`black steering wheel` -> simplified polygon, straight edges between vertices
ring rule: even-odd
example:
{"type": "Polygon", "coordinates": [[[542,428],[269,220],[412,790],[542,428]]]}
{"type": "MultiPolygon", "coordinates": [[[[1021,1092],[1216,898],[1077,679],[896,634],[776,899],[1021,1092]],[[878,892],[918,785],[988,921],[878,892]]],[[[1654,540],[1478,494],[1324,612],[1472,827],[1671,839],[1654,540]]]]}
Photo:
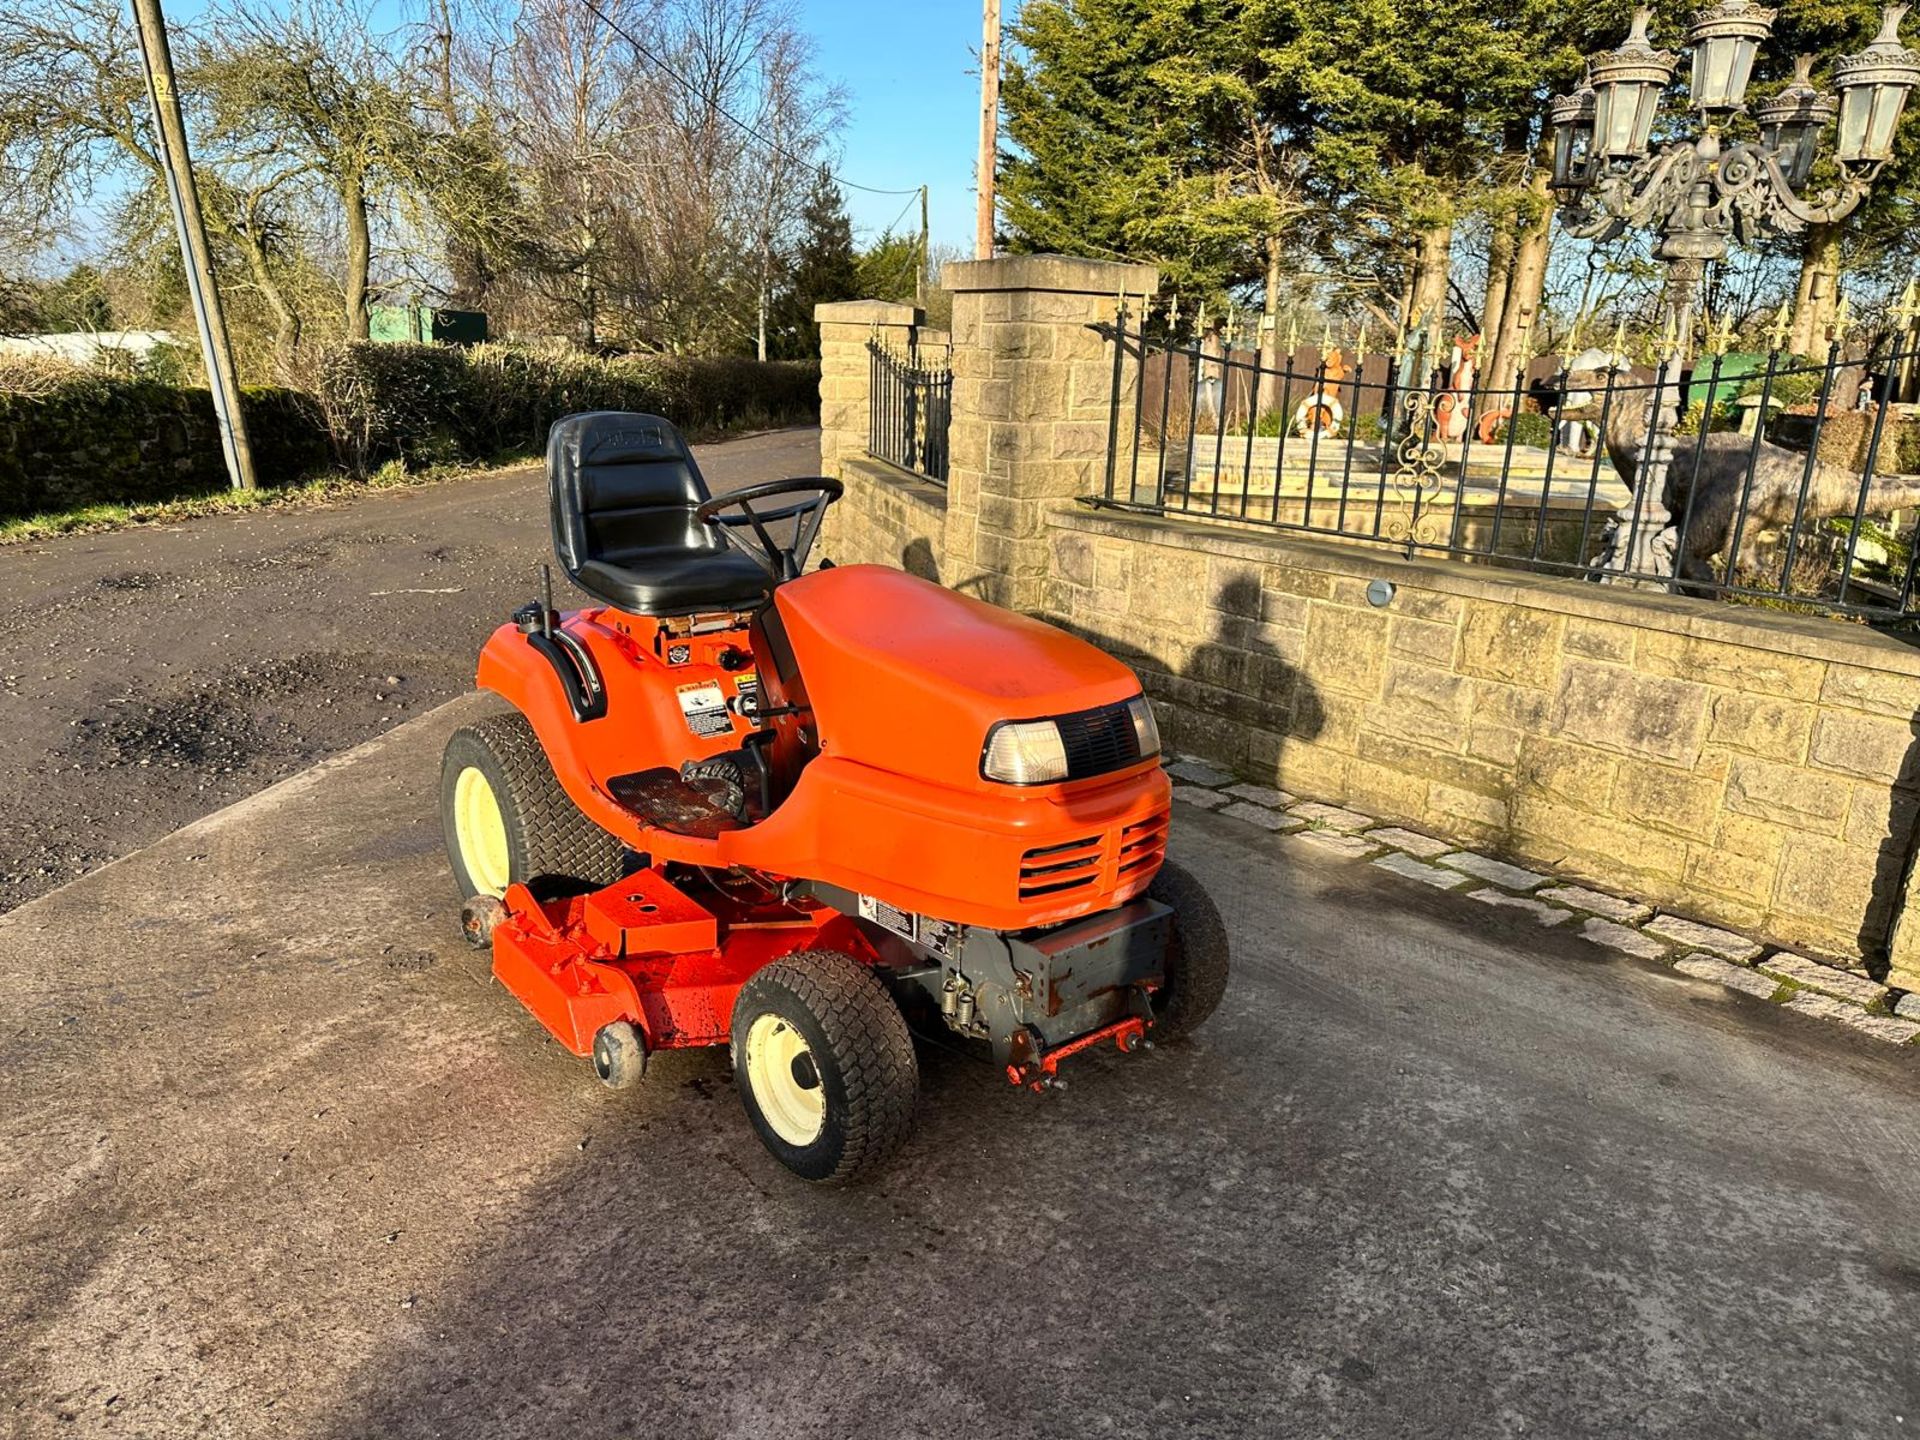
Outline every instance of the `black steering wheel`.
{"type": "Polygon", "coordinates": [[[838,479],[817,476],[785,479],[749,486],[699,503],[692,512],[699,521],[720,527],[726,539],[765,570],[776,584],[800,577],[828,505],[842,496],[845,488],[838,479]],[[783,546],[772,537],[768,525],[790,520],[798,521],[792,544],[783,546]],[[796,493],[806,494],[806,499],[772,509],[756,509],[756,502],[796,493]],[[750,541],[741,531],[750,526],[755,538],[750,541]]]}

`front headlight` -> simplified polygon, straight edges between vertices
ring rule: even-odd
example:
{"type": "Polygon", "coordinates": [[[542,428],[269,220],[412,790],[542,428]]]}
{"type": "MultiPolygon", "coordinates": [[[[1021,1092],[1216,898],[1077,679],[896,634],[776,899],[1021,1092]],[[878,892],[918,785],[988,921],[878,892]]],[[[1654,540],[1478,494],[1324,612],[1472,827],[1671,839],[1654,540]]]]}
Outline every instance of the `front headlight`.
{"type": "Polygon", "coordinates": [[[988,779],[1004,783],[1025,785],[1055,782],[1066,778],[1068,771],[1066,749],[1057,724],[1048,720],[998,723],[989,733],[982,760],[982,774],[988,779]]]}
{"type": "Polygon", "coordinates": [[[1148,701],[1142,694],[1130,701],[1128,707],[1139,749],[1140,758],[1147,758],[1158,755],[1162,749],[1156,721],[1148,701]]]}
{"type": "Polygon", "coordinates": [[[1162,748],[1155,718],[1143,694],[1129,700],[1056,718],[1001,722],[990,729],[982,754],[981,773],[987,779],[1007,784],[1034,785],[1105,774],[1157,756],[1162,748]]]}

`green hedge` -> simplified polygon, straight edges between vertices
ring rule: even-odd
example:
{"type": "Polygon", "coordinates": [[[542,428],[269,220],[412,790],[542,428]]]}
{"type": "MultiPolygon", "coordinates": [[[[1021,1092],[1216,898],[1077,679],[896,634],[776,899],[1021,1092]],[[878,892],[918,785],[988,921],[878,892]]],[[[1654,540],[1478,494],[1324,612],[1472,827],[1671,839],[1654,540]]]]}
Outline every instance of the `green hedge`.
{"type": "MultiPolygon", "coordinates": [[[[334,348],[319,359],[315,392],[250,388],[243,398],[261,484],[288,484],[335,466],[362,475],[393,459],[411,466],[489,460],[540,450],[553,420],[583,409],[621,409],[657,413],[694,432],[817,420],[819,367],[816,363],[658,357],[612,359],[484,345],[467,351],[447,346],[359,343],[334,348]]],[[[165,500],[223,489],[227,480],[209,393],[148,381],[88,376],[39,395],[0,393],[0,519],[97,503],[165,500]]]]}
{"type": "MultiPolygon", "coordinates": [[[[227,476],[210,394],[206,390],[175,387],[153,381],[88,377],[62,385],[45,395],[0,394],[0,519],[98,503],[164,500],[224,488],[227,476]]],[[[314,399],[294,390],[258,388],[244,391],[243,405],[259,475],[280,482],[329,466],[333,450],[314,399]]]]}
{"type": "Polygon", "coordinates": [[[466,350],[430,345],[358,343],[336,348],[323,359],[317,389],[344,466],[360,473],[397,458],[410,465],[481,459],[542,449],[551,423],[566,414],[603,409],[661,414],[692,432],[817,421],[819,370],[817,363],[653,356],[605,359],[570,353],[485,345],[466,350]]]}

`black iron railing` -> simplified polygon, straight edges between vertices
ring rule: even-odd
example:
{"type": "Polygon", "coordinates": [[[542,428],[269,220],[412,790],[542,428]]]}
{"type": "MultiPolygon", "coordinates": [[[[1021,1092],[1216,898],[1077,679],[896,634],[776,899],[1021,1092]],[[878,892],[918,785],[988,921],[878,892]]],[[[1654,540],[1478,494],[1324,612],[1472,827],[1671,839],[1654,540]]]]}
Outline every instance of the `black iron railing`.
{"type": "Polygon", "coordinates": [[[944,486],[948,477],[948,433],[951,415],[952,376],[949,356],[943,353],[937,360],[916,350],[910,357],[898,356],[878,340],[870,340],[870,424],[868,450],[874,457],[902,467],[944,486]]]}
{"type": "Polygon", "coordinates": [[[1497,390],[1470,383],[1456,353],[1434,366],[1418,354],[1349,360],[1329,349],[1308,368],[1203,341],[1181,343],[1143,337],[1124,316],[1098,328],[1114,345],[1108,453],[1102,489],[1084,503],[1297,531],[1611,582],[1886,619],[1915,612],[1920,422],[1875,399],[1915,367],[1913,347],[1848,359],[1836,343],[1822,361],[1805,361],[1784,353],[1703,355],[1687,372],[1666,364],[1637,368],[1598,352],[1497,390]],[[1666,409],[1667,425],[1649,423],[1656,400],[1666,409]]]}

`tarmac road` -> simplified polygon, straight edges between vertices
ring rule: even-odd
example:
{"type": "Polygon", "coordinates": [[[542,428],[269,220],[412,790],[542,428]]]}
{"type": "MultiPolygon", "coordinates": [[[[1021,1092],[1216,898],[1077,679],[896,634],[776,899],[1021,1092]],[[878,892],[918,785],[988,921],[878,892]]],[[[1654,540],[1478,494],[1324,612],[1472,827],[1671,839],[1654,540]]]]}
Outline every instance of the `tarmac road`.
{"type": "Polygon", "coordinates": [[[664,1056],[640,1090],[610,1094],[524,1015],[459,939],[433,799],[444,736],[492,702],[472,697],[438,710],[0,918],[0,1433],[10,1437],[874,1437],[1548,1437],[1905,1436],[1920,1426],[1920,1105],[1913,1056],[1330,854],[1311,843],[1180,806],[1172,850],[1213,888],[1235,937],[1235,979],[1220,1013],[1189,1044],[1075,1059],[1066,1092],[1039,1100],[952,1051],[923,1047],[921,1127],[894,1168],[868,1188],[824,1192],[791,1179],[756,1143],[716,1051],[664,1056]]]}
{"type": "MultiPolygon", "coordinates": [[[[323,508],[261,511],[0,548],[0,836],[0,912],[470,689],[475,657],[488,631],[539,590],[537,565],[550,557],[543,478],[535,466],[478,479],[360,495],[323,508]]],[[[716,490],[818,470],[818,431],[798,428],[695,448],[705,476],[716,490]]]]}

